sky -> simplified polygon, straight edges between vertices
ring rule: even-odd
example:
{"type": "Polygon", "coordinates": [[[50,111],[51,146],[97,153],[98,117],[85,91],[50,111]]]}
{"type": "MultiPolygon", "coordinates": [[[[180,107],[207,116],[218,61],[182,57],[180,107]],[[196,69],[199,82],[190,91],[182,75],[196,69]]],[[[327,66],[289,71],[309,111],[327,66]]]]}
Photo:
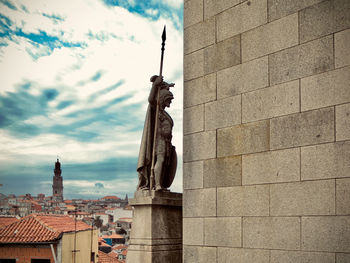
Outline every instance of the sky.
{"type": "Polygon", "coordinates": [[[164,81],[176,83],[172,91],[175,99],[167,111],[174,119],[173,140],[178,156],[177,173],[171,191],[182,192],[182,158],[183,40],[183,0],[0,0],[0,176],[0,193],[21,195],[26,193],[52,195],[52,181],[54,165],[58,155],[61,164],[65,199],[79,198],[94,199],[109,195],[132,196],[137,187],[137,159],[147,105],[147,99],[151,87],[150,76],[159,74],[161,39],[164,24],[167,31],[163,71],[164,81]]]}

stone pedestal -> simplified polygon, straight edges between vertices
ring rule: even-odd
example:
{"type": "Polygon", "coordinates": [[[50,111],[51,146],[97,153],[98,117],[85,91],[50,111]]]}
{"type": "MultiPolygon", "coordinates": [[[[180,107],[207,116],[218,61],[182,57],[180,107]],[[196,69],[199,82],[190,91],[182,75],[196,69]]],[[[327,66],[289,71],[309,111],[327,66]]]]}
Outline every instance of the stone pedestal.
{"type": "Polygon", "coordinates": [[[169,192],[158,192],[146,190],[148,191],[136,191],[134,197],[128,203],[134,207],[133,216],[133,221],[131,233],[131,237],[127,257],[127,263],[177,263],[182,262],[182,194],[169,192]]]}

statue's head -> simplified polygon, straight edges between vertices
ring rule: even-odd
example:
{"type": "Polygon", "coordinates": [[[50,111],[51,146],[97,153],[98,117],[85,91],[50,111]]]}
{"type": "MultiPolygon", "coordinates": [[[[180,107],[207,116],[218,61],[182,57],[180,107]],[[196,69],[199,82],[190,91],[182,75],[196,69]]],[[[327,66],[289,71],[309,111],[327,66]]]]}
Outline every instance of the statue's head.
{"type": "MultiPolygon", "coordinates": [[[[165,89],[169,90],[170,87],[174,87],[175,84],[173,83],[168,83],[164,81],[162,81],[162,83],[160,85],[160,89],[165,89]]],[[[157,79],[158,75],[153,75],[150,79],[150,80],[152,83],[157,79]]]]}
{"type": "Polygon", "coordinates": [[[164,108],[166,107],[170,107],[170,105],[172,101],[173,98],[174,100],[174,97],[172,93],[167,89],[161,89],[159,95],[160,105],[164,107],[164,108]]]}

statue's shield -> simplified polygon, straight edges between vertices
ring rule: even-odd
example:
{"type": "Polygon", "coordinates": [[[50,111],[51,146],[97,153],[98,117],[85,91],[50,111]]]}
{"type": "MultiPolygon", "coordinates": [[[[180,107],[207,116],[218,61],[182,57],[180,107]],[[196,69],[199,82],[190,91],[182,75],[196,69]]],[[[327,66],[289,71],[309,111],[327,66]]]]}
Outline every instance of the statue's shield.
{"type": "Polygon", "coordinates": [[[172,146],[171,149],[170,161],[169,165],[165,168],[166,172],[163,181],[163,187],[165,188],[169,188],[171,185],[174,179],[176,173],[177,165],[177,156],[176,151],[174,146],[172,146]]]}

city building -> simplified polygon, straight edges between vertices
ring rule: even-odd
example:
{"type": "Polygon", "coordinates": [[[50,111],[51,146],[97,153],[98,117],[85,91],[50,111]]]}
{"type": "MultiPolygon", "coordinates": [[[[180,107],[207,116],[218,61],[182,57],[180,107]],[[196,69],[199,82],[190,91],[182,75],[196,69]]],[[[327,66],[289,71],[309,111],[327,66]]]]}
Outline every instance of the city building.
{"type": "Polygon", "coordinates": [[[33,214],[23,218],[19,221],[14,222],[0,229],[0,262],[4,262],[25,263],[34,263],[32,262],[49,263],[60,262],[69,263],[73,262],[76,263],[97,262],[98,244],[97,230],[92,229],[92,227],[80,221],[77,221],[67,216],[57,215],[39,215],[33,214]]]}

